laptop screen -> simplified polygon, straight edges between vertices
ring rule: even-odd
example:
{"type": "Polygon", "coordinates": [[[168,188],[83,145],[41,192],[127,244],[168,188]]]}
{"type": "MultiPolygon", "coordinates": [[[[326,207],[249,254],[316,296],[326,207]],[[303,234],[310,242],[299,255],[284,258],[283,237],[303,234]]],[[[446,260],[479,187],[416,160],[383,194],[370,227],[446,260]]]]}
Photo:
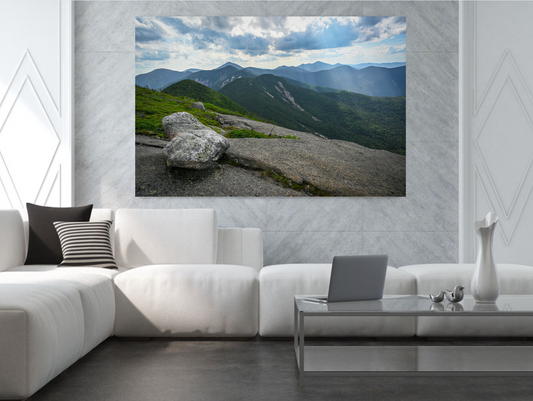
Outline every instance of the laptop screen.
{"type": "Polygon", "coordinates": [[[382,299],[383,293],[387,269],[388,255],[354,255],[352,256],[335,256],[333,260],[328,297],[328,302],[352,301],[382,299]]]}

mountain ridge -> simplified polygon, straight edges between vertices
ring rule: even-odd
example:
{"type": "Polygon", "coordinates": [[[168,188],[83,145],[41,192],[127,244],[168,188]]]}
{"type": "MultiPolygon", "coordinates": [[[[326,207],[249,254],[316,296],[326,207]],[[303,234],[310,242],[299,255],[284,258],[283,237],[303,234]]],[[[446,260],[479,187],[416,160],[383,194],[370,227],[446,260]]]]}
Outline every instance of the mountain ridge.
{"type": "Polygon", "coordinates": [[[230,65],[219,69],[205,71],[203,70],[189,75],[185,78],[197,82],[217,91],[221,89],[226,85],[236,79],[254,77],[256,76],[245,69],[240,70],[230,65]]]}
{"type": "Polygon", "coordinates": [[[294,80],[313,87],[331,88],[335,91],[346,90],[371,96],[389,97],[406,95],[406,88],[405,65],[397,67],[388,66],[384,67],[370,63],[355,65],[342,65],[338,64],[332,65],[326,63],[318,62],[311,64],[302,64],[298,67],[288,66],[280,66],[274,69],[264,69],[253,67],[244,68],[237,64],[228,62],[212,70],[203,70],[192,72],[193,68],[182,72],[165,69],[158,69],[146,74],[141,74],[136,77],[136,85],[161,90],[175,83],[185,79],[190,79],[203,84],[215,90],[220,90],[223,86],[236,79],[245,77],[249,78],[267,74],[271,74],[294,80]]]}

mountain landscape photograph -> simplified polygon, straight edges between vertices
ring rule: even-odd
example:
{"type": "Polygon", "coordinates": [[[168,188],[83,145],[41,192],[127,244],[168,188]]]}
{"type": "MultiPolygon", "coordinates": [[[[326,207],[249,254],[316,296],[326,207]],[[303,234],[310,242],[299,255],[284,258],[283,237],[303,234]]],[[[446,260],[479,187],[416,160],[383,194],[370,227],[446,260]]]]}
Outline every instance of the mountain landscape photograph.
{"type": "Polygon", "coordinates": [[[262,196],[266,197],[335,196],[405,197],[406,179],[406,17],[137,17],[135,30],[136,48],[135,106],[136,196],[262,196]]]}

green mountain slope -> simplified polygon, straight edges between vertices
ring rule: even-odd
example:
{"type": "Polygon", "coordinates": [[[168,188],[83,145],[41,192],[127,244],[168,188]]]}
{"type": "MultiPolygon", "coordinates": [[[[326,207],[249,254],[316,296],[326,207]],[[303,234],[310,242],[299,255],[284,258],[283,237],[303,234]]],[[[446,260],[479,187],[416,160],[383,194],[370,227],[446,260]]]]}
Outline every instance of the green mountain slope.
{"type": "Polygon", "coordinates": [[[299,81],[284,77],[284,79],[288,82],[293,85],[312,90],[316,92],[339,92],[342,90],[338,89],[328,87],[316,86],[315,86],[301,82],[299,81]]]}
{"type": "Polygon", "coordinates": [[[192,98],[183,96],[179,97],[137,86],[135,87],[136,95],[135,108],[136,112],[135,125],[135,133],[143,135],[156,136],[166,138],[162,124],[163,117],[178,112],[185,111],[193,115],[197,118],[204,124],[212,127],[216,130],[220,125],[216,118],[216,113],[240,115],[239,113],[212,105],[205,102],[206,112],[190,106],[197,100],[192,98]]]}
{"type": "Polygon", "coordinates": [[[209,103],[218,107],[233,111],[247,117],[249,114],[246,109],[220,93],[206,86],[191,80],[185,80],[173,84],[161,91],[172,96],[185,96],[194,99],[196,99],[204,103],[209,103]]]}
{"type": "Polygon", "coordinates": [[[331,139],[338,139],[354,142],[370,148],[383,149],[400,154],[405,155],[405,97],[373,97],[345,91],[321,93],[293,85],[283,78],[271,75],[262,75],[256,78],[242,78],[226,85],[220,92],[253,113],[286,128],[316,133],[331,139]]]}

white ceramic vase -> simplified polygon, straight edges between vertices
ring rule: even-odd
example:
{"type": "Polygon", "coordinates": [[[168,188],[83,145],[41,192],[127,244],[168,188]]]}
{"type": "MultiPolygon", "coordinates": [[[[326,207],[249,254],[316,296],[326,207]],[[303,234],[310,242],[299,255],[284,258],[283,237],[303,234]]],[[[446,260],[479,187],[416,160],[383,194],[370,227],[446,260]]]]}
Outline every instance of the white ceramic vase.
{"type": "Polygon", "coordinates": [[[476,302],[485,303],[494,303],[499,296],[500,288],[500,284],[497,270],[493,255],[493,238],[496,224],[500,218],[490,211],[483,220],[475,222],[475,228],[478,241],[478,251],[475,270],[471,282],[471,288],[472,294],[476,302]]]}

